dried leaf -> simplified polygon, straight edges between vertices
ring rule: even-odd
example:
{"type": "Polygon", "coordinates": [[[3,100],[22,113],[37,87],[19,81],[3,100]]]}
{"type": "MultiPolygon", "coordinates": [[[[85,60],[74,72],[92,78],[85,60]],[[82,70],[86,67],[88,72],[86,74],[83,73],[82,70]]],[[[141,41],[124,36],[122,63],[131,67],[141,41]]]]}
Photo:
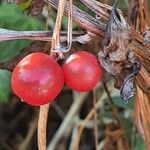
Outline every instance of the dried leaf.
{"type": "Polygon", "coordinates": [[[125,100],[127,100],[133,96],[134,96],[135,92],[135,87],[133,82],[133,78],[131,77],[126,77],[122,86],[120,90],[120,94],[122,99],[125,100]]]}
{"type": "Polygon", "coordinates": [[[92,40],[94,36],[95,38],[96,34],[89,32],[87,32],[87,34],[79,36],[76,38],[79,43],[84,44],[92,40]]]}
{"type": "Polygon", "coordinates": [[[120,94],[122,99],[125,101],[127,100],[135,94],[134,77],[136,75],[137,75],[141,67],[140,63],[134,55],[132,51],[128,48],[129,40],[130,42],[129,33],[130,29],[129,26],[126,21],[116,8],[115,6],[112,10],[110,19],[108,24],[107,27],[105,35],[103,51],[99,51],[99,59],[101,63],[102,66],[109,72],[114,75],[116,79],[116,84],[115,82],[116,87],[120,89],[120,94]]]}

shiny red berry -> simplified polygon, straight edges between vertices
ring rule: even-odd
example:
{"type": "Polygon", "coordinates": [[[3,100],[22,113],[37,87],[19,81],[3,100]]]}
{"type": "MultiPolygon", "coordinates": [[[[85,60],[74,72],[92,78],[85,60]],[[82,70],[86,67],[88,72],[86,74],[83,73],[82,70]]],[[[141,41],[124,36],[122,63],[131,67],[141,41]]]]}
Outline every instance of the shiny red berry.
{"type": "Polygon", "coordinates": [[[101,79],[102,75],[102,72],[101,67],[98,60],[97,59],[94,55],[88,52],[84,51],[79,51],[72,54],[67,58],[67,59],[63,65],[64,75],[65,79],[65,83],[72,89],[80,92],[92,90],[95,86],[97,82],[101,79]]]}
{"type": "Polygon", "coordinates": [[[47,103],[52,101],[58,95],[62,88],[64,84],[64,77],[62,68],[59,65],[55,60],[48,55],[44,53],[32,53],[21,60],[15,68],[12,73],[11,81],[12,89],[17,96],[27,103],[31,105],[39,106],[47,103]]]}

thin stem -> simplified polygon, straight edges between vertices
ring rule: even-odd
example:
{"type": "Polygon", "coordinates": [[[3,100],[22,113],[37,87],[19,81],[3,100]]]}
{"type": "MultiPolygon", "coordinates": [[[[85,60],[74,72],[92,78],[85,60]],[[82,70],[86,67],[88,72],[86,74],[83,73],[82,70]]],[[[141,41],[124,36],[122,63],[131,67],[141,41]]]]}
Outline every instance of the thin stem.
{"type": "Polygon", "coordinates": [[[55,49],[59,49],[60,47],[60,38],[59,40],[60,36],[61,24],[64,11],[64,7],[65,7],[66,0],[59,0],[57,16],[54,29],[52,40],[51,51],[55,51],[55,49]]]}
{"type": "Polygon", "coordinates": [[[81,106],[82,106],[88,95],[86,92],[85,94],[81,94],[77,97],[79,98],[75,100],[71,106],[67,114],[59,128],[52,139],[48,146],[47,150],[54,150],[58,142],[62,137],[63,136],[67,133],[66,132],[72,128],[74,124],[73,120],[76,113],[78,113],[78,110],[79,112],[81,106]]]}
{"type": "Polygon", "coordinates": [[[69,7],[70,5],[69,9],[68,22],[68,37],[67,35],[68,41],[68,52],[71,48],[72,44],[72,29],[73,15],[73,0],[69,0],[69,7]]]}
{"type": "MultiPolygon", "coordinates": [[[[88,125],[89,120],[93,117],[95,110],[94,112],[94,108],[92,108],[84,120],[83,120],[78,129],[78,136],[75,137],[77,138],[73,141],[75,141],[73,146],[73,150],[78,150],[79,149],[79,145],[82,133],[86,125],[87,123],[88,125]]],[[[104,93],[101,97],[97,102],[95,107],[97,108],[95,109],[100,109],[100,107],[102,107],[104,99],[105,99],[107,95],[104,93]]]]}
{"type": "MultiPolygon", "coordinates": [[[[25,39],[33,40],[44,41],[51,41],[52,39],[53,32],[51,31],[19,31],[11,30],[0,28],[0,41],[6,41],[10,40],[25,39]]],[[[77,41],[78,36],[84,35],[86,33],[82,32],[80,32],[76,31],[72,33],[73,39],[73,41],[77,41]]],[[[68,32],[62,31],[60,34],[60,40],[63,41],[67,41],[66,34],[67,36],[68,32]]]]}
{"type": "Polygon", "coordinates": [[[72,30],[73,15],[73,0],[69,0],[68,16],[68,17],[68,21],[67,34],[68,32],[67,37],[67,46],[65,47],[61,46],[59,39],[55,39],[59,42],[56,44],[58,44],[55,50],[51,50],[57,53],[65,53],[69,51],[70,51],[72,44],[72,33],[73,35],[72,30]]]}
{"type": "Polygon", "coordinates": [[[64,52],[66,52],[70,51],[72,44],[72,29],[73,15],[73,0],[69,0],[69,4],[68,15],[68,28],[67,41],[67,45],[68,43],[67,47],[61,49],[63,50],[60,51],[64,52]]]}
{"type": "Polygon", "coordinates": [[[106,84],[104,82],[103,84],[104,88],[107,94],[108,98],[109,99],[112,110],[114,116],[117,122],[118,126],[120,126],[121,128],[120,121],[118,115],[118,111],[114,104],[109,91],[106,84]]]}
{"type": "Polygon", "coordinates": [[[49,108],[49,104],[47,104],[40,107],[40,109],[38,123],[38,149],[41,150],[46,150],[46,133],[47,121],[49,108]]]}
{"type": "MultiPolygon", "coordinates": [[[[46,131],[47,121],[49,109],[49,104],[47,104],[42,106],[41,105],[39,114],[38,131],[38,144],[39,150],[46,150],[46,131]]],[[[54,57],[56,57],[55,53],[52,53],[52,51],[56,49],[59,45],[61,25],[62,18],[64,10],[65,2],[67,0],[60,0],[58,5],[58,9],[56,21],[53,34],[52,38],[51,49],[51,55],[55,60],[56,58],[54,57]]]]}

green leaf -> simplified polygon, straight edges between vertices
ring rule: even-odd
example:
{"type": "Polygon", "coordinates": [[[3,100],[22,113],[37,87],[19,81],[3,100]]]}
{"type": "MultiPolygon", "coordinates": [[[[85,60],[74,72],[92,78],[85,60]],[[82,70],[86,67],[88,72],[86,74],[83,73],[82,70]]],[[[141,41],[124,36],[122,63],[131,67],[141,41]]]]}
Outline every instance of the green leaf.
{"type": "Polygon", "coordinates": [[[121,99],[120,95],[119,90],[114,89],[112,93],[111,94],[112,99],[114,103],[117,107],[126,108],[124,109],[131,108],[132,109],[133,108],[133,104],[134,102],[133,98],[131,98],[127,101],[129,102],[125,102],[121,99]]]}
{"type": "Polygon", "coordinates": [[[127,7],[127,6],[125,2],[126,1],[118,1],[118,8],[122,10],[123,12],[127,7]]]}
{"type": "Polygon", "coordinates": [[[9,71],[0,69],[0,103],[4,103],[8,102],[11,89],[10,91],[10,77],[11,75],[9,71]]]}
{"type": "MultiPolygon", "coordinates": [[[[38,20],[32,17],[27,15],[20,7],[14,4],[4,4],[0,6],[0,27],[2,28],[16,30],[20,30],[24,31],[29,30],[41,30],[44,28],[44,24],[38,20]]],[[[23,48],[28,46],[30,45],[32,41],[26,40],[15,40],[13,41],[5,41],[0,43],[0,62],[4,62],[18,55],[23,48]]]]}
{"type": "Polygon", "coordinates": [[[0,43],[0,62],[4,62],[18,55],[23,48],[29,46],[31,42],[32,41],[22,40],[17,40],[15,41],[5,41],[0,43]]]}
{"type": "Polygon", "coordinates": [[[132,134],[131,146],[131,150],[146,150],[146,147],[144,141],[140,135],[135,132],[133,133],[132,134]]]}

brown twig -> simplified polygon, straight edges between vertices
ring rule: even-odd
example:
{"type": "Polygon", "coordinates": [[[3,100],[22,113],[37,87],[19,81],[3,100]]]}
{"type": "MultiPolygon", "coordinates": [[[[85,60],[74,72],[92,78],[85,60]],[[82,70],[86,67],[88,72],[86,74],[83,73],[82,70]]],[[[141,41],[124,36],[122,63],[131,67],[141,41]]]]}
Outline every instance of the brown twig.
{"type": "Polygon", "coordinates": [[[19,39],[24,39],[37,40],[41,40],[41,37],[43,41],[49,41],[52,39],[50,38],[52,35],[52,31],[17,31],[11,30],[0,28],[0,41],[12,40],[19,39]]]}
{"type": "MultiPolygon", "coordinates": [[[[82,133],[86,125],[89,121],[94,115],[95,111],[94,112],[94,108],[92,108],[84,120],[83,120],[78,129],[78,137],[77,135],[75,141],[74,139],[73,150],[78,150],[79,149],[79,145],[82,133]]],[[[101,108],[103,104],[103,100],[107,97],[106,96],[105,92],[97,102],[96,105],[96,109],[100,108],[100,106],[101,108]]]]}
{"type": "MultiPolygon", "coordinates": [[[[51,41],[52,39],[53,32],[51,31],[19,31],[4,29],[0,28],[0,41],[6,41],[10,40],[23,39],[35,40],[40,41],[51,41]]],[[[60,32],[60,41],[65,41],[68,39],[66,38],[67,32],[62,32],[64,31],[60,32]]],[[[73,41],[76,41],[76,37],[81,36],[79,35],[84,35],[84,33],[82,32],[75,32],[71,33],[73,34],[73,41]]]]}
{"type": "Polygon", "coordinates": [[[51,150],[55,149],[55,147],[57,143],[61,138],[63,136],[67,133],[66,132],[72,128],[74,123],[73,122],[74,116],[80,109],[82,105],[86,99],[88,95],[86,92],[85,94],[81,94],[77,97],[79,98],[75,100],[71,106],[68,112],[61,125],[57,131],[53,138],[49,144],[47,150],[51,150]]]}
{"type": "Polygon", "coordinates": [[[73,16],[72,18],[73,14],[73,0],[69,0],[69,7],[68,20],[68,34],[67,39],[68,45],[66,51],[66,52],[70,51],[72,44],[72,32],[73,28],[72,30],[73,26],[72,23],[73,25],[73,16]]]}
{"type": "Polygon", "coordinates": [[[61,26],[62,18],[64,11],[65,4],[66,0],[59,0],[58,7],[57,17],[56,20],[53,34],[52,39],[51,50],[53,50],[53,51],[57,49],[57,48],[61,48],[59,47],[60,45],[60,34],[61,26]]]}

